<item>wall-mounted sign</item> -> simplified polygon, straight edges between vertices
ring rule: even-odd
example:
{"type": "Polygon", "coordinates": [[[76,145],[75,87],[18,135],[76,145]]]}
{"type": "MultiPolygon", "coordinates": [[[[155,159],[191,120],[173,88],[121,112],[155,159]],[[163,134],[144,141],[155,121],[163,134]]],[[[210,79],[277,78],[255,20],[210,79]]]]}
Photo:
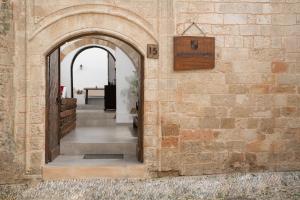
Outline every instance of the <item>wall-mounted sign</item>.
{"type": "Polygon", "coordinates": [[[182,70],[205,69],[210,69],[214,68],[215,64],[215,37],[204,37],[184,36],[174,37],[174,70],[182,70]]]}
{"type": "Polygon", "coordinates": [[[147,58],[158,59],[159,57],[159,49],[158,45],[154,44],[148,44],[147,47],[147,58]]]}

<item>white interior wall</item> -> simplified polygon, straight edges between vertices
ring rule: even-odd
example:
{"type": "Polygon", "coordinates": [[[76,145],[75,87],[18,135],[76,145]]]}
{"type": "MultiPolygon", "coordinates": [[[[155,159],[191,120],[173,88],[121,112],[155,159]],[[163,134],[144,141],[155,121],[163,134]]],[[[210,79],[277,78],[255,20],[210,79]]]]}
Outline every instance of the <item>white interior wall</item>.
{"type": "Polygon", "coordinates": [[[85,104],[85,93],[84,88],[95,88],[93,87],[101,88],[105,88],[103,86],[108,84],[108,56],[106,51],[98,48],[91,48],[93,49],[88,49],[81,53],[76,59],[74,63],[73,72],[73,80],[74,96],[77,100],[78,104],[85,104]],[[78,95],[77,91],[82,91],[84,92],[78,95]],[[80,65],[83,65],[82,69],[80,69],[80,65]]]}
{"type": "MultiPolygon", "coordinates": [[[[93,48],[85,51],[80,54],[77,58],[74,64],[74,72],[73,76],[74,84],[74,98],[77,98],[78,104],[85,104],[85,93],[79,94],[76,93],[77,89],[82,89],[85,87],[95,87],[97,84],[97,87],[104,87],[104,83],[107,84],[107,72],[101,70],[107,70],[107,64],[108,60],[107,56],[107,52],[98,48],[93,48]],[[80,64],[83,64],[83,70],[79,69],[80,64]],[[88,71],[92,71],[91,73],[88,71]],[[101,81],[103,82],[98,82],[101,81]]],[[[67,55],[65,57],[61,63],[61,85],[67,87],[67,97],[71,98],[71,63],[73,58],[78,51],[87,46],[83,46],[71,52],[67,55]]],[[[114,55],[114,50],[110,48],[104,47],[114,55]]]]}
{"type": "MultiPolygon", "coordinates": [[[[117,47],[115,51],[107,47],[103,47],[110,51],[114,55],[116,59],[116,64],[115,62],[116,68],[116,96],[117,100],[116,105],[117,109],[116,110],[116,123],[132,123],[132,116],[130,113],[131,109],[135,107],[135,104],[137,100],[137,97],[131,93],[131,82],[136,75],[135,70],[136,70],[132,62],[128,56],[124,52],[117,47]]],[[[61,64],[61,85],[68,87],[67,93],[67,97],[71,97],[71,93],[70,89],[71,87],[70,68],[72,60],[77,51],[84,47],[82,47],[73,51],[67,55],[64,59],[61,64]]],[[[74,97],[78,99],[78,104],[84,104],[85,93],[81,95],[74,95],[74,97]]],[[[78,67],[74,66],[74,70],[79,68],[80,63],[86,63],[85,62],[76,61],[77,66],[78,67]]],[[[75,84],[76,80],[74,75],[74,86],[83,87],[79,85],[75,84]]],[[[92,85],[88,87],[95,87],[95,84],[92,85]]],[[[91,58],[83,58],[86,59],[91,60],[91,58]]],[[[83,81],[89,79],[89,78],[82,80],[83,81]]],[[[105,68],[107,69],[107,63],[105,68]]],[[[76,60],[80,58],[79,56],[76,60]]],[[[82,64],[85,66],[86,64],[82,64]]]]}

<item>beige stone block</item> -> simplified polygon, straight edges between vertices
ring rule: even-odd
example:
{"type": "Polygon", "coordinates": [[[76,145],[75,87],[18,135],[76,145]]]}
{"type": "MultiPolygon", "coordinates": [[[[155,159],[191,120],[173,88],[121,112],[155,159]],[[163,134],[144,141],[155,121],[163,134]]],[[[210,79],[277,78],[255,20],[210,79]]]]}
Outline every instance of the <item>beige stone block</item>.
{"type": "Polygon", "coordinates": [[[281,48],[282,46],[282,38],[280,37],[271,37],[271,47],[274,48],[281,48]]]}
{"type": "Polygon", "coordinates": [[[266,139],[265,141],[265,136],[261,135],[259,135],[255,141],[251,142],[246,145],[246,151],[249,152],[267,152],[269,150],[270,146],[270,141],[269,143],[266,139]]]}
{"type": "Polygon", "coordinates": [[[243,37],[241,36],[225,36],[225,47],[243,47],[243,37]]]}
{"type": "Polygon", "coordinates": [[[159,143],[158,140],[159,139],[155,136],[144,136],[144,147],[157,147],[159,143]]]}
{"type": "Polygon", "coordinates": [[[212,128],[216,129],[220,128],[220,120],[221,119],[212,117],[208,117],[206,118],[199,118],[199,128],[212,128]]]}
{"type": "Polygon", "coordinates": [[[150,136],[156,135],[154,136],[158,135],[157,126],[155,125],[144,125],[144,134],[145,136],[149,136],[152,135],[150,136]]]}
{"type": "Polygon", "coordinates": [[[274,95],[274,106],[279,107],[283,107],[287,106],[287,96],[285,95],[274,95]]]}
{"type": "Polygon", "coordinates": [[[144,104],[144,111],[145,113],[152,112],[156,112],[158,111],[158,107],[157,102],[149,101],[145,101],[144,104]]]}
{"type": "Polygon", "coordinates": [[[294,94],[298,91],[295,90],[297,89],[296,86],[290,85],[277,85],[279,86],[275,86],[271,87],[271,91],[272,93],[281,94],[294,94]]]}
{"type": "Polygon", "coordinates": [[[177,136],[179,135],[179,131],[180,129],[179,125],[175,124],[168,124],[164,125],[163,123],[162,128],[162,135],[163,137],[172,136],[177,136]]]}
{"type": "Polygon", "coordinates": [[[223,22],[223,16],[222,14],[218,14],[214,13],[212,14],[197,14],[196,21],[199,23],[218,24],[222,24],[223,22]]]}
{"type": "Polygon", "coordinates": [[[272,15],[272,24],[277,25],[292,25],[296,24],[296,15],[294,14],[276,14],[272,15]]]}
{"type": "Polygon", "coordinates": [[[282,49],[274,49],[266,48],[268,49],[263,48],[265,49],[250,49],[249,54],[249,58],[252,59],[260,61],[264,61],[279,60],[283,60],[286,55],[282,49]]]}
{"type": "Polygon", "coordinates": [[[256,19],[257,15],[253,14],[248,14],[247,17],[247,24],[256,24],[256,19]]]}
{"type": "MultiPolygon", "coordinates": [[[[286,35],[288,30],[287,31],[287,27],[278,25],[261,25],[261,35],[270,36],[282,36],[286,35]]],[[[292,32],[294,32],[295,28],[294,30],[294,27],[292,32]]]]}
{"type": "Polygon", "coordinates": [[[221,165],[216,165],[216,163],[210,162],[212,163],[194,164],[185,164],[182,173],[182,175],[188,176],[205,175],[212,174],[221,173],[223,170],[221,165]]]}
{"type": "Polygon", "coordinates": [[[234,95],[212,95],[211,98],[211,105],[214,106],[234,106],[236,103],[236,96],[234,95]]]}
{"type": "Polygon", "coordinates": [[[245,141],[239,140],[235,141],[227,141],[226,143],[226,147],[229,152],[243,152],[245,148],[245,141]]]}
{"type": "Polygon", "coordinates": [[[161,143],[161,147],[164,148],[178,148],[179,142],[179,141],[178,137],[163,137],[161,143]]]}
{"type": "Polygon", "coordinates": [[[215,117],[216,115],[216,108],[214,107],[202,107],[200,104],[200,107],[196,110],[198,111],[197,114],[198,117],[215,117]]]}
{"type": "Polygon", "coordinates": [[[198,94],[184,94],[183,97],[183,102],[193,102],[197,103],[201,106],[210,106],[210,95],[198,94]]]}
{"type": "Polygon", "coordinates": [[[300,115],[300,110],[298,109],[296,108],[298,107],[282,107],[280,110],[280,116],[287,117],[299,117],[300,115]]]}
{"type": "Polygon", "coordinates": [[[256,23],[259,24],[271,24],[271,15],[257,15],[256,18],[256,23]]]}
{"type": "Polygon", "coordinates": [[[216,47],[224,47],[224,40],[225,42],[224,36],[219,36],[215,37],[215,43],[216,47]]]}
{"type": "Polygon", "coordinates": [[[193,117],[183,116],[185,117],[181,117],[180,120],[180,127],[184,129],[190,129],[199,128],[199,118],[197,117],[193,117]]]}
{"type": "Polygon", "coordinates": [[[145,95],[144,100],[147,101],[156,101],[157,99],[157,91],[155,90],[146,90],[144,94],[145,95]]]}
{"type": "Polygon", "coordinates": [[[254,40],[253,36],[244,36],[243,39],[244,48],[253,48],[254,44],[254,40]]]}
{"type": "Polygon", "coordinates": [[[197,103],[193,103],[189,102],[190,103],[178,103],[176,104],[176,108],[177,112],[182,113],[183,113],[193,116],[197,115],[198,112],[197,103]]]}
{"type": "Polygon", "coordinates": [[[300,96],[298,95],[288,95],[287,98],[287,106],[292,107],[294,106],[300,108],[300,96]]]}
{"type": "Polygon", "coordinates": [[[263,4],[262,8],[263,6],[263,13],[266,14],[273,13],[273,6],[277,4],[272,4],[274,5],[270,4],[263,4]]]}
{"type": "Polygon", "coordinates": [[[247,120],[247,128],[250,129],[257,129],[258,128],[258,124],[260,119],[254,118],[250,118],[248,119],[247,120]]]}
{"type": "Polygon", "coordinates": [[[247,24],[247,15],[245,14],[224,14],[224,24],[247,24]]]}
{"type": "Polygon", "coordinates": [[[153,90],[157,90],[158,88],[157,79],[145,79],[144,82],[144,88],[146,89],[153,90]]]}
{"type": "Polygon", "coordinates": [[[233,72],[242,73],[270,73],[271,71],[271,69],[270,62],[260,62],[253,60],[242,61],[238,60],[239,61],[233,61],[232,64],[233,62],[232,69],[233,67],[233,72]]]}
{"type": "Polygon", "coordinates": [[[271,45],[271,41],[270,37],[256,36],[254,38],[254,48],[269,48],[271,45]]]}
{"type": "Polygon", "coordinates": [[[289,85],[293,85],[300,86],[300,75],[294,74],[282,74],[278,75],[278,84],[289,85]]]}
{"type": "Polygon", "coordinates": [[[240,34],[243,35],[260,35],[261,33],[261,27],[258,25],[240,25],[240,34]]]}
{"type": "Polygon", "coordinates": [[[215,11],[219,13],[242,13],[259,14],[263,12],[263,8],[262,4],[248,3],[244,3],[238,2],[240,3],[216,3],[215,6],[215,11]]]}
{"type": "Polygon", "coordinates": [[[251,116],[254,117],[270,118],[272,117],[272,112],[271,108],[259,107],[255,107],[253,108],[252,109],[251,116]]]}
{"type": "Polygon", "coordinates": [[[252,96],[249,95],[239,94],[237,95],[236,96],[236,105],[239,106],[250,106],[252,103],[252,96]]]}
{"type": "Polygon", "coordinates": [[[226,75],[226,83],[229,84],[260,84],[264,82],[263,78],[261,74],[254,73],[250,74],[240,73],[231,73],[226,75]]]}
{"type": "Polygon", "coordinates": [[[254,84],[256,85],[252,85],[250,88],[249,93],[252,94],[267,94],[271,92],[272,90],[271,86],[267,84],[254,84]]]}
{"type": "Polygon", "coordinates": [[[201,129],[185,129],[180,132],[180,140],[181,142],[186,141],[199,141],[203,142],[206,141],[206,142],[215,140],[218,136],[218,132],[212,131],[213,130],[201,129]]]}
{"type": "Polygon", "coordinates": [[[248,49],[244,48],[223,48],[222,51],[222,59],[225,60],[230,60],[230,61],[235,59],[238,58],[239,60],[243,60],[248,59],[249,56],[248,49]]]}
{"type": "Polygon", "coordinates": [[[145,113],[144,118],[144,124],[150,125],[154,125],[157,124],[158,120],[158,117],[156,113],[145,113]]]}
{"type": "Polygon", "coordinates": [[[283,40],[283,45],[287,52],[300,52],[300,39],[296,37],[284,37],[283,40]]]}
{"type": "Polygon", "coordinates": [[[176,2],[176,4],[177,12],[192,13],[210,13],[214,11],[214,5],[213,3],[192,1],[188,2],[180,1],[178,2],[176,2]]]}
{"type": "Polygon", "coordinates": [[[235,119],[233,118],[222,118],[221,121],[221,128],[224,129],[231,129],[235,128],[235,119]]]}
{"type": "Polygon", "coordinates": [[[161,170],[164,171],[178,170],[180,166],[180,162],[179,155],[178,151],[175,149],[162,149],[161,152],[161,170]]]}
{"type": "Polygon", "coordinates": [[[249,88],[245,85],[240,84],[236,84],[234,85],[229,85],[229,93],[232,94],[245,94],[249,92],[249,88]]]}
{"type": "Polygon", "coordinates": [[[145,148],[144,149],[144,160],[145,158],[144,162],[153,162],[157,161],[159,152],[156,148],[147,147],[145,148]]]}
{"type": "Polygon", "coordinates": [[[41,150],[43,149],[45,145],[44,140],[44,138],[32,138],[30,144],[31,151],[32,150],[41,150]]]}
{"type": "Polygon", "coordinates": [[[251,112],[252,111],[248,108],[250,107],[234,107],[230,109],[229,112],[229,117],[236,118],[245,118],[249,117],[249,116],[251,112]]]}
{"type": "Polygon", "coordinates": [[[239,26],[237,25],[213,25],[212,28],[212,33],[218,35],[239,35],[239,26]]]}

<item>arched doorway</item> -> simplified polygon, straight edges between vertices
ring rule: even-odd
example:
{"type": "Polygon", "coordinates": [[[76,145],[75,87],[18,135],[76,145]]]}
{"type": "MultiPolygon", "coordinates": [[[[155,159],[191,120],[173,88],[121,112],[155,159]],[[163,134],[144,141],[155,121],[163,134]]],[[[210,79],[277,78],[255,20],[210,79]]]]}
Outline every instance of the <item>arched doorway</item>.
{"type": "MultiPolygon", "coordinates": [[[[74,65],[76,60],[80,54],[87,50],[92,49],[94,48],[99,49],[106,51],[108,55],[108,59],[111,58],[112,58],[115,63],[116,59],[114,55],[106,48],[100,46],[92,45],[90,46],[86,46],[78,50],[75,55],[74,55],[72,60],[71,63],[70,78],[71,76],[71,96],[73,99],[74,95],[73,87],[74,85],[74,65]]],[[[109,65],[108,67],[108,78],[109,76],[110,71],[109,69],[109,65]]]]}
{"type": "MultiPolygon", "coordinates": [[[[20,107],[16,110],[24,115],[26,121],[24,124],[26,133],[25,154],[25,169],[29,175],[41,175],[43,171],[43,178],[48,169],[45,163],[46,159],[45,154],[46,137],[47,127],[49,126],[48,117],[47,100],[46,96],[47,92],[48,82],[47,56],[54,52],[58,47],[64,43],[83,36],[96,35],[107,36],[118,39],[122,41],[138,51],[142,56],[141,62],[143,66],[145,83],[154,83],[154,86],[144,86],[144,103],[146,104],[142,118],[143,122],[142,126],[145,137],[140,140],[143,144],[143,167],[148,168],[155,171],[159,169],[160,130],[158,100],[158,91],[157,87],[159,66],[159,60],[146,58],[148,44],[158,44],[158,40],[156,28],[150,23],[130,10],[124,9],[114,5],[92,4],[94,5],[77,6],[73,6],[59,10],[36,22],[35,26],[28,32],[26,68],[26,79],[17,81],[20,85],[24,85],[27,88],[23,90],[25,102],[25,109],[20,107]],[[110,9],[114,10],[113,14],[110,9]]],[[[62,56],[58,53],[57,56],[62,56]]]]}
{"type": "MultiPolygon", "coordinates": [[[[62,45],[68,43],[65,41],[55,49],[49,54],[47,56],[47,94],[47,113],[46,142],[45,159],[46,163],[54,160],[60,153],[60,142],[64,134],[61,134],[61,123],[60,125],[63,110],[62,101],[66,101],[61,99],[61,93],[58,89],[61,87],[60,80],[60,62],[61,64],[60,55],[60,49],[62,45]]],[[[138,141],[136,150],[138,159],[141,162],[143,162],[143,125],[144,103],[144,65],[143,63],[144,59],[142,54],[140,54],[140,64],[138,72],[139,74],[139,94],[137,118],[135,124],[138,128],[138,141]]],[[[82,48],[78,50],[72,60],[71,65],[71,93],[73,98],[73,66],[76,59],[83,51],[91,48],[95,48],[106,49],[98,46],[88,46],[82,48]]],[[[67,42],[70,42],[76,38],[73,38],[67,42]]],[[[116,58],[113,56],[114,60],[116,58]]],[[[80,38],[81,36],[76,37],[80,38]]]]}

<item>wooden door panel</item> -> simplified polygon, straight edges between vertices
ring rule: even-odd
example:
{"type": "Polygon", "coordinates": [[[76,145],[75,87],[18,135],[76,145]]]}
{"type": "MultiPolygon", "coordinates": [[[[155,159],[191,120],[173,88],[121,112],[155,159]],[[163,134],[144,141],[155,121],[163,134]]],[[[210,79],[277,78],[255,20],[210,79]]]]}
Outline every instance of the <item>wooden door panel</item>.
{"type": "Polygon", "coordinates": [[[140,72],[139,79],[139,92],[138,119],[138,136],[137,157],[138,161],[143,162],[144,158],[144,147],[143,143],[144,139],[144,116],[144,60],[142,56],[140,60],[140,62],[141,68],[139,74],[140,72]]]}
{"type": "Polygon", "coordinates": [[[60,88],[60,75],[59,77],[60,69],[60,61],[59,54],[60,56],[60,51],[61,50],[57,49],[49,55],[48,62],[48,117],[48,121],[47,134],[48,138],[47,142],[48,150],[46,150],[48,155],[46,155],[47,157],[47,161],[50,162],[58,156],[60,151],[59,148],[59,144],[60,136],[59,138],[60,124],[60,88]]]}

